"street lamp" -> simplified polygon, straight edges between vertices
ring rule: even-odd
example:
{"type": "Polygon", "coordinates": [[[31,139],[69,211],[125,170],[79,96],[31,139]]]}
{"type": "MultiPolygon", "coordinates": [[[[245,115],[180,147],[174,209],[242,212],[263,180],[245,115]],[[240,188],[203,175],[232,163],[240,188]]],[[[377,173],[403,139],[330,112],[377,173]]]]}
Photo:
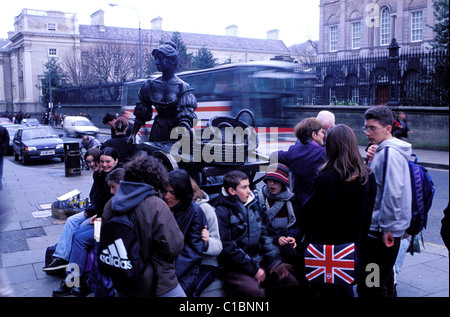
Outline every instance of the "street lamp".
{"type": "MultiPolygon", "coordinates": [[[[51,83],[51,78],[50,59],[49,52],[39,51],[34,51],[36,52],[47,53],[47,57],[48,73],[48,77],[49,101],[50,116],[49,120],[52,127],[53,127],[53,108],[52,93],[51,88],[52,90],[51,83]]],[[[34,52],[32,51],[34,50],[30,50],[30,53],[34,52]]]]}
{"type": "Polygon", "coordinates": [[[140,65],[139,72],[139,78],[141,78],[143,77],[142,70],[142,50],[141,31],[141,25],[140,14],[140,10],[136,8],[122,5],[110,3],[109,6],[114,7],[122,7],[130,9],[135,10],[138,12],[139,24],[139,67],[140,65]]]}

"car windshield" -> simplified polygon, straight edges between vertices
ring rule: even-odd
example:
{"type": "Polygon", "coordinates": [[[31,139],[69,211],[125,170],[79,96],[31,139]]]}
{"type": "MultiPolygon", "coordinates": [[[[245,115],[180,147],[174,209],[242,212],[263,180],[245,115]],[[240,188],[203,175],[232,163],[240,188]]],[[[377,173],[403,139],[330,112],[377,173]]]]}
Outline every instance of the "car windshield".
{"type": "Polygon", "coordinates": [[[74,124],[76,126],[93,126],[93,123],[92,122],[83,120],[84,121],[75,121],[74,124]]]}
{"type": "Polygon", "coordinates": [[[54,130],[52,128],[48,127],[42,127],[44,128],[29,129],[23,130],[22,140],[24,141],[29,140],[35,139],[52,138],[58,138],[58,136],[54,130]]]}

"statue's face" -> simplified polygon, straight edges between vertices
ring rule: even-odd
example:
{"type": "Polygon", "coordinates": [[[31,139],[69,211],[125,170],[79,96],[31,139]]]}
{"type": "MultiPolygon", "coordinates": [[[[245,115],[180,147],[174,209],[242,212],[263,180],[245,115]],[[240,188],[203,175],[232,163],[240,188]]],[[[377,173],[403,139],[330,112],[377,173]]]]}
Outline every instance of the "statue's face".
{"type": "Polygon", "coordinates": [[[160,53],[157,53],[155,56],[155,66],[157,67],[158,71],[162,72],[162,73],[173,70],[175,67],[175,66],[171,58],[167,57],[164,55],[160,53]]]}

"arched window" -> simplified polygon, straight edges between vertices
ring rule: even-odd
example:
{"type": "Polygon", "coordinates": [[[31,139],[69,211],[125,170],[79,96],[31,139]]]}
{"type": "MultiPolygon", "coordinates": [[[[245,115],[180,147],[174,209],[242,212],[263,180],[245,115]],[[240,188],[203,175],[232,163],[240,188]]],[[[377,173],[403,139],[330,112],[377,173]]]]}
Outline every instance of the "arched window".
{"type": "Polygon", "coordinates": [[[324,84],[325,92],[326,95],[328,100],[327,100],[329,104],[332,104],[336,102],[336,85],[335,80],[333,75],[327,75],[324,80],[324,84]]]}
{"type": "Polygon", "coordinates": [[[390,42],[390,34],[391,30],[390,17],[390,9],[386,6],[381,9],[380,18],[380,23],[381,21],[380,28],[380,44],[383,45],[388,45],[390,42]]]}
{"type": "Polygon", "coordinates": [[[345,83],[346,88],[347,86],[346,94],[347,92],[347,97],[346,99],[350,102],[352,102],[358,104],[359,102],[359,96],[358,77],[354,74],[349,74],[346,78],[345,83]]]}

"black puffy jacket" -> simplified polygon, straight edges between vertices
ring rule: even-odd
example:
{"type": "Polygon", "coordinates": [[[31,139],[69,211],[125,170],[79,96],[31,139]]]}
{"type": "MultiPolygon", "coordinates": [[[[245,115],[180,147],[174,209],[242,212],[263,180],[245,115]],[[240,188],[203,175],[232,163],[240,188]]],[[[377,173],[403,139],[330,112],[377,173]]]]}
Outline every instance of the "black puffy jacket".
{"type": "Polygon", "coordinates": [[[193,202],[191,202],[188,207],[176,207],[171,210],[173,212],[178,225],[184,236],[184,247],[183,249],[176,259],[175,268],[177,276],[182,286],[188,287],[183,283],[189,283],[183,279],[186,275],[198,273],[198,269],[202,259],[204,244],[201,238],[201,232],[207,223],[206,218],[201,208],[193,202]]]}
{"type": "Polygon", "coordinates": [[[270,269],[280,262],[281,259],[278,248],[273,244],[273,240],[268,235],[266,227],[263,225],[261,216],[259,210],[259,205],[255,199],[245,206],[240,201],[239,197],[235,196],[225,196],[221,194],[216,205],[216,212],[219,224],[219,230],[223,246],[223,250],[219,256],[219,265],[223,271],[232,270],[246,274],[250,276],[255,276],[259,268],[270,269]]]}

